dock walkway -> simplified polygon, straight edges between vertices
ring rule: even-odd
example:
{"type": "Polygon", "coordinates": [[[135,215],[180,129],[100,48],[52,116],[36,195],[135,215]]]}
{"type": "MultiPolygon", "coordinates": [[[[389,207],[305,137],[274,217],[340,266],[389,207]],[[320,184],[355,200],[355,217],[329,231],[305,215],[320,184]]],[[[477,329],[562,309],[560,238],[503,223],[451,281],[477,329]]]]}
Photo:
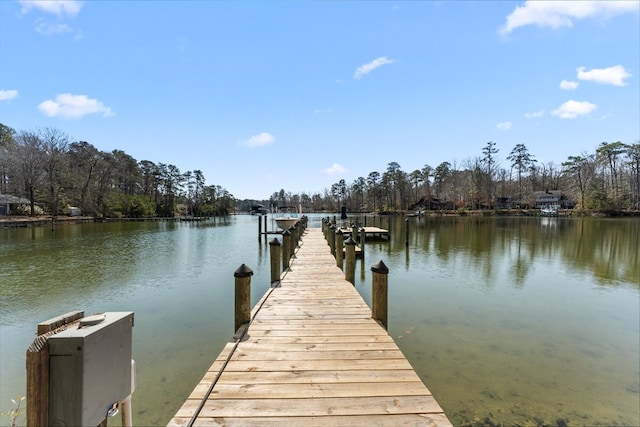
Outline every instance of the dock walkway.
{"type": "Polygon", "coordinates": [[[371,311],[352,284],[344,279],[344,273],[338,268],[320,229],[306,229],[301,245],[291,263],[290,269],[283,274],[279,287],[270,288],[252,310],[252,320],[242,340],[228,343],[168,425],[173,426],[395,426],[452,426],[441,408],[387,332],[371,316],[371,311]]]}

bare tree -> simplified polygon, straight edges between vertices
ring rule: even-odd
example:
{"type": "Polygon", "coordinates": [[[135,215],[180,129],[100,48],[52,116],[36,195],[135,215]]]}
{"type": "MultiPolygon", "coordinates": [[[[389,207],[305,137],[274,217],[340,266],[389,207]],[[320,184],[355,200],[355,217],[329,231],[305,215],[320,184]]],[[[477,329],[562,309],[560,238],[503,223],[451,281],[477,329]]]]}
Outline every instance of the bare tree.
{"type": "Polygon", "coordinates": [[[22,194],[26,193],[30,201],[30,215],[35,216],[35,194],[45,180],[44,166],[45,160],[43,154],[43,144],[38,134],[30,131],[21,131],[16,138],[16,143],[14,147],[10,152],[11,163],[10,172],[13,179],[11,183],[18,194],[22,194]]]}

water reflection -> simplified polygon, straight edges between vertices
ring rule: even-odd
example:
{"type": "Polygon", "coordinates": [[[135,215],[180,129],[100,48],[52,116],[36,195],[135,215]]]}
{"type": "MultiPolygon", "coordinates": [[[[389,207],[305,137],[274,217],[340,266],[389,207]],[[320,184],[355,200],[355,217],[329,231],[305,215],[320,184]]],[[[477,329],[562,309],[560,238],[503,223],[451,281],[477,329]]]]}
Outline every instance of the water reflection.
{"type": "MultiPolygon", "coordinates": [[[[638,220],[616,220],[553,218],[430,218],[410,221],[410,250],[406,253],[404,223],[397,218],[391,227],[395,230],[387,247],[373,244],[368,252],[369,260],[384,259],[390,270],[390,332],[454,423],[460,425],[636,425],[640,423],[639,391],[640,385],[640,280],[637,244],[640,238],[638,220]]],[[[364,281],[358,288],[366,300],[371,290],[364,281]]]]}
{"type": "MultiPolygon", "coordinates": [[[[523,283],[530,271],[531,265],[541,259],[556,260],[581,273],[589,270],[603,286],[627,282],[640,287],[640,252],[637,245],[640,240],[640,221],[633,219],[552,218],[548,217],[536,218],[521,217],[515,218],[436,218],[418,219],[409,224],[411,231],[410,246],[420,248],[429,253],[435,253],[440,260],[449,263],[454,258],[464,255],[487,279],[491,277],[497,257],[507,257],[510,261],[510,268],[518,282],[523,283]]],[[[392,250],[399,250],[404,243],[403,221],[396,218],[394,227],[397,231],[391,243],[392,250]]],[[[406,260],[408,265],[411,256],[407,253],[406,260]]]]}

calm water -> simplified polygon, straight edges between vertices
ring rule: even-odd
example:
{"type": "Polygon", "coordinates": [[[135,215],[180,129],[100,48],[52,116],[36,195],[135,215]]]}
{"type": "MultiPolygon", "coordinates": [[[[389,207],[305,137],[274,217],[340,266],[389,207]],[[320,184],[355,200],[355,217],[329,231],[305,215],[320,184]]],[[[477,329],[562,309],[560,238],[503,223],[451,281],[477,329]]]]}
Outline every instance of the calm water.
{"type": "MultiPolygon", "coordinates": [[[[391,219],[391,242],[367,242],[365,263],[358,261],[356,285],[365,300],[370,301],[370,266],[381,259],[389,268],[389,331],[452,420],[457,425],[485,420],[506,425],[640,425],[640,220],[540,218],[461,218],[409,219],[409,248],[405,247],[404,218],[391,219]]],[[[25,351],[33,338],[37,322],[80,308],[87,313],[110,311],[135,311],[134,355],[137,365],[137,386],[133,401],[135,425],[166,425],[233,333],[233,271],[244,262],[253,269],[252,302],[256,302],[269,286],[269,244],[257,242],[257,217],[237,216],[224,221],[195,223],[114,223],[59,226],[53,234],[49,228],[0,229],[0,407],[3,413],[11,407],[11,398],[25,392],[25,351]]],[[[310,226],[320,226],[316,216],[310,226]]]]}

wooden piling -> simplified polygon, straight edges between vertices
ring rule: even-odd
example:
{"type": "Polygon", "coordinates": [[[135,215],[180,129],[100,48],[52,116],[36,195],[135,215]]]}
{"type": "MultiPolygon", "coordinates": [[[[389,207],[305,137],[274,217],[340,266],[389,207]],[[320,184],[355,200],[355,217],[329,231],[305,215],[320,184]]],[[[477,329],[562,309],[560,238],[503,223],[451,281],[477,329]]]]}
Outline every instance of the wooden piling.
{"type": "Polygon", "coordinates": [[[251,311],[250,298],[251,300],[250,294],[251,276],[253,275],[253,271],[243,263],[234,273],[235,281],[235,332],[237,332],[241,326],[250,322],[251,311]]]}
{"type": "Polygon", "coordinates": [[[270,256],[271,278],[271,283],[272,285],[280,280],[281,272],[281,243],[276,237],[269,242],[270,250],[270,256]]]}
{"type": "Polygon", "coordinates": [[[405,219],[405,247],[409,247],[409,218],[405,219]]]}
{"type": "Polygon", "coordinates": [[[355,253],[356,241],[350,236],[345,242],[346,261],[345,272],[345,279],[351,283],[355,285],[355,253]]]}
{"type": "Polygon", "coordinates": [[[335,244],[336,250],[335,252],[336,264],[341,270],[343,267],[343,260],[344,254],[343,250],[344,244],[344,240],[343,231],[339,228],[335,233],[335,244]]]}
{"type": "Polygon", "coordinates": [[[371,267],[372,275],[372,318],[377,321],[386,329],[388,329],[388,269],[382,260],[371,267]]]}
{"type": "MultiPolygon", "coordinates": [[[[262,236],[262,215],[258,216],[258,240],[260,243],[262,236]]],[[[266,232],[266,227],[265,230],[266,232]]]]}
{"type": "Polygon", "coordinates": [[[290,252],[291,242],[291,234],[289,230],[285,230],[282,234],[283,235],[282,256],[282,270],[285,271],[289,268],[290,262],[290,256],[291,250],[290,252]]]}
{"type": "Polygon", "coordinates": [[[333,223],[329,226],[328,239],[329,245],[331,250],[331,254],[334,256],[336,255],[335,240],[336,227],[333,223]]]}
{"type": "Polygon", "coordinates": [[[296,246],[297,246],[297,235],[296,228],[295,226],[291,226],[288,231],[289,231],[291,236],[290,239],[289,250],[288,257],[290,258],[294,255],[296,246]]]}

